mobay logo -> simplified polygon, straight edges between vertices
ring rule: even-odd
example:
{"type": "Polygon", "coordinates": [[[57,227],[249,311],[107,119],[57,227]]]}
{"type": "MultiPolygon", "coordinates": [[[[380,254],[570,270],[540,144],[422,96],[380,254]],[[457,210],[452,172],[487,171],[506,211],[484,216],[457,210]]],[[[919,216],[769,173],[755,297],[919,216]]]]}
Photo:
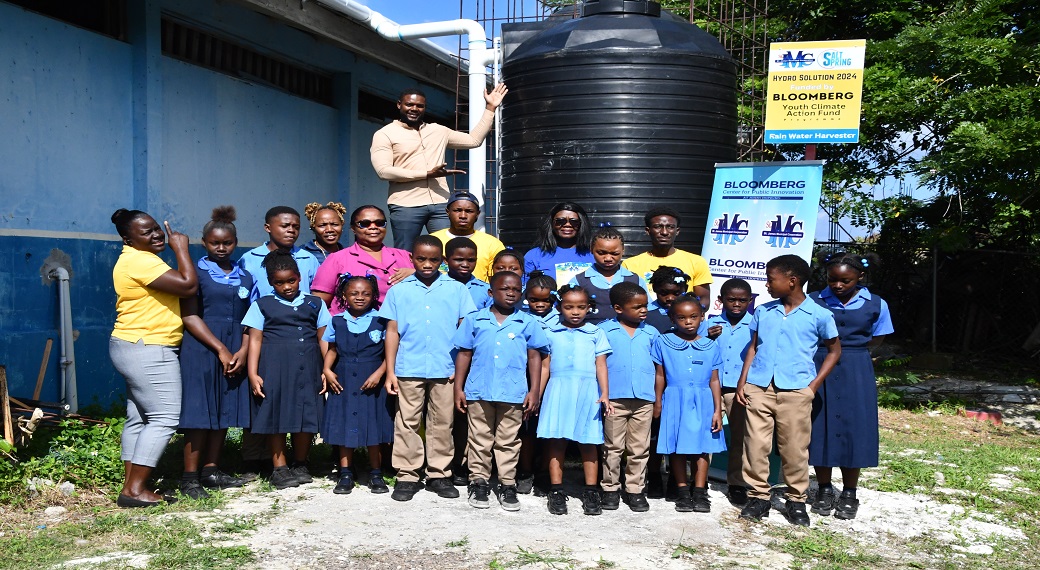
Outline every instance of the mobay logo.
{"type": "Polygon", "coordinates": [[[732,220],[729,219],[729,213],[724,213],[721,218],[715,220],[713,227],[710,231],[713,241],[720,245],[732,245],[737,244],[743,241],[749,233],[748,226],[748,220],[741,220],[739,213],[734,214],[732,220]]]}
{"type": "Polygon", "coordinates": [[[775,220],[770,221],[762,233],[763,237],[767,238],[766,243],[772,247],[777,248],[789,248],[799,243],[804,236],[802,231],[804,223],[795,219],[793,215],[788,215],[785,223],[782,215],[778,214],[775,220]]]}
{"type": "Polygon", "coordinates": [[[797,69],[811,66],[816,61],[812,53],[807,53],[800,50],[796,54],[789,50],[774,62],[784,68],[789,69],[797,69]]]}

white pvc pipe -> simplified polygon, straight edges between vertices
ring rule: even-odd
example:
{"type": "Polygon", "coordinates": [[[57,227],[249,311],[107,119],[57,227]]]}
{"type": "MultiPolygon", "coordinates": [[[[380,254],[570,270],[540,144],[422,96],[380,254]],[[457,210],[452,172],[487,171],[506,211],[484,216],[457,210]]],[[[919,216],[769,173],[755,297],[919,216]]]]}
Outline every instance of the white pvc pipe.
{"type": "MultiPolygon", "coordinates": [[[[449,35],[467,35],[469,46],[468,83],[470,108],[468,129],[472,131],[479,121],[482,114],[479,103],[486,88],[486,67],[494,61],[494,51],[487,48],[487,38],[483,27],[476,21],[463,19],[417,24],[401,25],[357,2],[350,0],[318,0],[321,4],[368,26],[385,38],[392,41],[401,41],[449,35]]],[[[483,211],[486,177],[486,144],[482,143],[479,147],[468,150],[470,192],[477,196],[483,211]]]]}
{"type": "Polygon", "coordinates": [[[70,290],[70,276],[67,270],[61,267],[51,270],[50,277],[58,281],[59,299],[60,342],[61,353],[60,364],[62,379],[60,387],[60,402],[64,407],[65,413],[78,413],[78,396],[74,350],[74,338],[70,290]]]}

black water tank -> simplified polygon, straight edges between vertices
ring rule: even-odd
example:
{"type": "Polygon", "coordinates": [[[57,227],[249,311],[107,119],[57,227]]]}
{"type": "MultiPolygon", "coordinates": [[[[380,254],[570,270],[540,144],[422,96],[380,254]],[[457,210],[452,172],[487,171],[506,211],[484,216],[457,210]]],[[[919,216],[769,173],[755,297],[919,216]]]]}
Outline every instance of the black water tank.
{"type": "Polygon", "coordinates": [[[584,4],[581,18],[546,23],[547,28],[533,36],[529,27],[518,26],[519,45],[510,45],[510,26],[503,26],[503,42],[508,47],[502,74],[510,92],[502,108],[502,178],[500,234],[504,243],[522,246],[533,242],[539,222],[558,201],[574,201],[584,206],[595,222],[609,221],[626,235],[628,256],[646,250],[649,244],[642,217],[652,205],[670,205],[684,216],[677,246],[699,253],[707,218],[715,163],[735,161],[737,125],[735,64],[716,38],[682,19],[661,11],[657,2],[625,0],[591,0],[584,4]]]}

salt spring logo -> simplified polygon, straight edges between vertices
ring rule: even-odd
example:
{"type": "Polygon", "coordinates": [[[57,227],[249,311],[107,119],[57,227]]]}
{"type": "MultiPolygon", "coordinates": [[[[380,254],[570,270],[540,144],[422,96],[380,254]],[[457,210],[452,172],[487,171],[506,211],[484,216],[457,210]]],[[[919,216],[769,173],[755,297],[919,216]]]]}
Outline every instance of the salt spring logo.
{"type": "Polygon", "coordinates": [[[803,230],[803,222],[795,220],[793,215],[788,215],[785,224],[782,215],[778,214],[775,220],[770,221],[766,226],[766,230],[762,232],[762,236],[767,238],[766,243],[770,246],[776,248],[789,248],[799,243],[804,236],[803,230]]]}
{"type": "Polygon", "coordinates": [[[776,60],[776,63],[782,67],[788,69],[797,69],[811,66],[816,61],[812,53],[806,53],[800,50],[794,55],[792,51],[788,51],[783,54],[781,58],[776,60]]]}
{"type": "Polygon", "coordinates": [[[710,231],[713,241],[720,245],[734,245],[743,241],[749,233],[748,226],[748,220],[741,220],[739,213],[734,214],[732,220],[729,219],[729,213],[724,213],[721,218],[715,220],[713,227],[710,231]]]}

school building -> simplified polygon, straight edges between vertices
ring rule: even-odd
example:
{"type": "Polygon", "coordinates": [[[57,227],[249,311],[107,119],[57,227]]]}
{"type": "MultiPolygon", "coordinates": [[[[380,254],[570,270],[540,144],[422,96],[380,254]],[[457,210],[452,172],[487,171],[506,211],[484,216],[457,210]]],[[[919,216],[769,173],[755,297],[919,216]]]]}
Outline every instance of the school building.
{"type": "MultiPolygon", "coordinates": [[[[237,209],[241,253],[264,240],[263,213],[273,205],[289,205],[301,210],[307,202],[337,200],[352,208],[365,203],[386,204],[386,183],[377,179],[368,160],[372,133],[397,116],[394,102],[401,89],[418,85],[427,93],[430,120],[454,126],[458,70],[453,58],[426,45],[389,42],[362,25],[312,2],[281,0],[0,0],[0,256],[0,364],[5,365],[11,395],[30,398],[35,388],[48,338],[55,344],[47,360],[40,400],[54,403],[60,398],[59,299],[57,282],[40,274],[43,267],[66,266],[71,274],[71,304],[79,405],[111,405],[121,398],[125,385],[109,361],[108,340],[115,317],[111,271],[122,245],[109,219],[117,207],[142,209],[192,238],[194,258],[203,255],[199,235],[214,205],[233,204],[237,209]]],[[[304,222],[300,243],[312,237],[304,222]]]]}

